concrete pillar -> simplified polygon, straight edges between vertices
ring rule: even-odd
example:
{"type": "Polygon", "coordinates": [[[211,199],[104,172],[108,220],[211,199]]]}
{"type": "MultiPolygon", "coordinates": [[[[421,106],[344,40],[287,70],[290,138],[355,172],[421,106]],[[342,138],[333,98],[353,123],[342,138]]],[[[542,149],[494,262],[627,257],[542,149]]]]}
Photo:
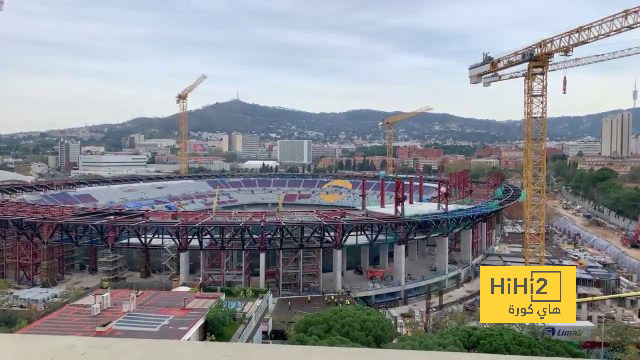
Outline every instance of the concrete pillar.
{"type": "Polygon", "coordinates": [[[461,231],[461,250],[460,254],[462,263],[463,265],[470,264],[472,260],[472,229],[465,229],[461,231]]]}
{"type": "Polygon", "coordinates": [[[419,257],[422,256],[424,256],[426,253],[426,241],[419,240],[419,242],[417,239],[417,252],[419,257]]]}
{"type": "Polygon", "coordinates": [[[481,230],[480,239],[479,250],[481,254],[484,253],[487,247],[486,245],[487,241],[486,231],[487,227],[487,223],[482,221],[481,226],[481,230]]]}
{"type": "Polygon", "coordinates": [[[581,303],[580,306],[580,315],[581,313],[580,319],[584,321],[588,321],[588,304],[586,303],[581,303]]]}
{"type": "Polygon", "coordinates": [[[343,261],[342,250],[338,249],[333,249],[333,271],[335,290],[338,291],[342,289],[342,267],[343,261]]]}
{"type": "Polygon", "coordinates": [[[206,258],[206,254],[203,250],[199,252],[200,256],[200,276],[201,282],[204,282],[205,278],[205,268],[206,258]]]}
{"type": "Polygon", "coordinates": [[[491,234],[491,242],[492,244],[496,244],[496,230],[495,228],[490,232],[491,234]]]}
{"type": "Polygon", "coordinates": [[[379,247],[379,257],[380,267],[384,269],[389,267],[388,266],[388,259],[389,255],[388,244],[381,244],[379,247]]]}
{"type": "Polygon", "coordinates": [[[448,249],[449,241],[448,237],[442,236],[436,238],[436,269],[438,273],[448,273],[448,261],[449,253],[448,249]]]}
{"type": "Polygon", "coordinates": [[[241,270],[242,278],[242,286],[245,287],[250,286],[250,282],[249,284],[246,283],[247,279],[246,272],[246,268],[247,264],[246,263],[247,259],[245,251],[247,251],[248,250],[244,250],[239,252],[241,257],[241,266],[242,272],[241,270]]]}
{"type": "Polygon", "coordinates": [[[262,250],[259,254],[259,288],[263,289],[266,288],[266,252],[262,250]]]}
{"type": "Polygon", "coordinates": [[[363,273],[363,274],[366,278],[367,275],[367,271],[369,267],[369,253],[370,253],[369,249],[370,249],[368,245],[365,245],[360,248],[361,252],[360,261],[360,265],[362,269],[363,273]]]}
{"type": "Polygon", "coordinates": [[[405,245],[397,245],[397,243],[394,247],[394,282],[399,281],[401,286],[405,286],[406,275],[405,252],[405,245]]]}
{"type": "Polygon", "coordinates": [[[598,314],[596,313],[592,313],[591,317],[592,317],[591,323],[592,322],[595,326],[599,325],[598,320],[598,314]]]}
{"type": "Polygon", "coordinates": [[[417,241],[412,241],[408,242],[408,259],[411,261],[417,261],[418,245],[418,241],[416,240],[417,241]]]}
{"type": "Polygon", "coordinates": [[[322,293],[324,291],[323,284],[323,249],[320,249],[319,252],[319,262],[318,260],[319,268],[319,275],[320,273],[319,280],[319,287],[322,293]]]}
{"type": "Polygon", "coordinates": [[[179,253],[179,269],[180,267],[179,280],[180,284],[183,284],[187,282],[189,274],[189,253],[188,251],[184,251],[179,253]]]}
{"type": "Polygon", "coordinates": [[[496,222],[495,227],[495,238],[496,242],[501,240],[501,224],[500,222],[496,222]]]}
{"type": "Polygon", "coordinates": [[[341,256],[342,262],[342,271],[345,272],[347,271],[347,261],[348,251],[347,247],[344,247],[342,250],[342,258],[341,256]]]}

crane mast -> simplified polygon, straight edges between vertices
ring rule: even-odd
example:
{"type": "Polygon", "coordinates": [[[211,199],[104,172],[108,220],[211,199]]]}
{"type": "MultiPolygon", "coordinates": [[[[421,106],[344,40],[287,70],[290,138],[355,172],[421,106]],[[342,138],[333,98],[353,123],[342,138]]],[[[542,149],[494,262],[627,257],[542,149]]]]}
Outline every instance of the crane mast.
{"type": "Polygon", "coordinates": [[[433,108],[429,106],[426,106],[415,110],[408,112],[395,115],[384,119],[379,123],[379,127],[385,127],[386,129],[386,173],[389,174],[392,172],[393,166],[393,152],[394,130],[394,124],[400,121],[405,120],[416,115],[420,113],[427,112],[433,110],[433,108]]]}
{"type": "Polygon", "coordinates": [[[474,64],[469,67],[469,78],[471,84],[481,83],[487,77],[495,76],[496,73],[513,67],[526,64],[527,68],[524,74],[524,120],[523,127],[524,147],[523,186],[525,194],[524,211],[524,257],[525,265],[530,265],[532,260],[544,266],[545,256],[545,207],[546,185],[546,146],[547,124],[547,79],[550,68],[550,62],[555,54],[571,55],[576,47],[588,44],[640,27],[640,5],[542,40],[498,58],[494,58],[485,53],[481,63],[474,64]]]}
{"type": "Polygon", "coordinates": [[[176,96],[176,102],[179,106],[179,153],[180,175],[188,175],[188,123],[187,100],[190,93],[206,79],[206,75],[203,74],[196,79],[193,83],[188,86],[176,96]]]}

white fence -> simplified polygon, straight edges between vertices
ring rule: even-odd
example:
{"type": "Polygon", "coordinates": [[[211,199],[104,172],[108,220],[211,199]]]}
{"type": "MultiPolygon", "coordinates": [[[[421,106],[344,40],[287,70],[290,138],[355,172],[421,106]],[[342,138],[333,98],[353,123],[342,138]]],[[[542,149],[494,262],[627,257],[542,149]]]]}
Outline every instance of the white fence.
{"type": "Polygon", "coordinates": [[[247,322],[243,323],[244,328],[240,334],[235,342],[240,343],[247,343],[251,339],[255,329],[260,326],[260,322],[272,301],[273,296],[270,290],[265,295],[262,299],[257,301],[261,301],[257,308],[250,317],[247,322]]]}

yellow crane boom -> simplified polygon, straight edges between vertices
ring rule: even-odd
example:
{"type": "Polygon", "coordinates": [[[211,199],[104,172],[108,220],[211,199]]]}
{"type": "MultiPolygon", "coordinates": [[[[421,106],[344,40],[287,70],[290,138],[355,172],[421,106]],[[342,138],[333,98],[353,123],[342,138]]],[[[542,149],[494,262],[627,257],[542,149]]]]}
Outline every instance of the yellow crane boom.
{"type": "Polygon", "coordinates": [[[179,106],[179,112],[180,110],[179,119],[179,154],[180,174],[184,175],[188,174],[188,133],[189,135],[188,127],[187,100],[190,93],[206,79],[206,75],[202,74],[193,83],[188,86],[176,96],[176,102],[179,106]]]}
{"type": "Polygon", "coordinates": [[[384,119],[379,123],[379,127],[386,127],[386,173],[389,174],[392,172],[393,166],[393,152],[394,130],[394,124],[400,121],[405,120],[416,115],[420,113],[427,112],[433,110],[433,108],[429,106],[427,106],[408,112],[397,114],[384,119]]]}
{"type": "Polygon", "coordinates": [[[524,211],[524,255],[525,265],[530,265],[531,259],[535,258],[539,264],[544,265],[545,249],[546,144],[547,130],[547,78],[551,60],[555,54],[571,55],[576,47],[588,44],[640,27],[640,5],[606,17],[550,37],[500,57],[494,58],[485,53],[481,63],[474,64],[469,67],[469,78],[471,84],[481,83],[485,77],[513,67],[526,64],[527,68],[524,78],[524,121],[523,125],[524,149],[523,186],[525,194],[524,211]]]}
{"type": "MultiPolygon", "coordinates": [[[[548,70],[550,72],[572,68],[612,60],[638,55],[640,54],[640,46],[620,50],[588,56],[550,63],[548,70]]],[[[489,86],[494,82],[503,81],[518,78],[522,78],[526,76],[528,70],[524,69],[511,72],[499,74],[497,73],[483,77],[482,82],[485,87],[489,86]]]]}

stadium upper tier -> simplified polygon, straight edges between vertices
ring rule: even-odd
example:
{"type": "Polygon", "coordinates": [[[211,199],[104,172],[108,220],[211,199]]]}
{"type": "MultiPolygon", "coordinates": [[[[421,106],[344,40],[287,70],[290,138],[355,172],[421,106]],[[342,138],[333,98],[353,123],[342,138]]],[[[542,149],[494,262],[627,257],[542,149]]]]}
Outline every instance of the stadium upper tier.
{"type": "MultiPolygon", "coordinates": [[[[51,191],[31,193],[21,196],[24,201],[44,205],[53,205],[108,208],[126,210],[184,210],[193,211],[210,209],[217,195],[217,208],[225,208],[256,204],[278,204],[281,199],[284,204],[330,206],[360,208],[363,182],[359,179],[291,178],[244,178],[227,178],[165,181],[108,185],[78,188],[64,191],[51,191]]],[[[365,180],[367,206],[376,206],[380,204],[381,180],[365,180]]],[[[436,196],[436,184],[428,183],[423,185],[423,201],[428,201],[436,196]]],[[[385,202],[392,205],[394,194],[394,183],[390,181],[385,184],[385,202]]],[[[420,194],[418,184],[414,184],[413,198],[418,202],[420,194]]],[[[406,181],[404,189],[409,190],[409,185],[406,181]]]]}

